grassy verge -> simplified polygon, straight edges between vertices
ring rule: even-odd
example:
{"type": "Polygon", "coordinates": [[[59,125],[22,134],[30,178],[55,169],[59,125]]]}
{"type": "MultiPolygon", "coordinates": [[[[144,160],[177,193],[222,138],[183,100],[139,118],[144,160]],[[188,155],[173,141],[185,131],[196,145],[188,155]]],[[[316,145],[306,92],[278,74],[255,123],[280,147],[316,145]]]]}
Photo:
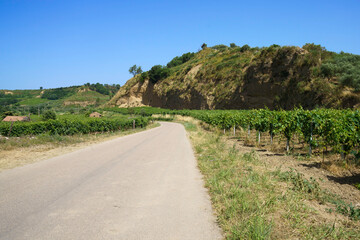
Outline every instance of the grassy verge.
{"type": "Polygon", "coordinates": [[[205,183],[209,191],[215,212],[226,239],[360,239],[360,225],[358,221],[342,214],[329,210],[330,200],[338,199],[330,195],[325,195],[312,180],[305,180],[295,173],[275,171],[270,170],[264,161],[253,151],[241,155],[236,147],[228,144],[227,140],[218,134],[204,130],[196,121],[188,121],[183,123],[188,132],[198,159],[198,165],[204,177],[205,183]]]}
{"type": "Polygon", "coordinates": [[[139,132],[159,126],[159,123],[153,123],[144,128],[139,128],[123,131],[109,132],[90,134],[78,134],[71,136],[52,135],[46,134],[31,137],[27,136],[22,137],[0,138],[0,170],[9,169],[38,161],[73,151],[86,146],[115,138],[139,132]]]}

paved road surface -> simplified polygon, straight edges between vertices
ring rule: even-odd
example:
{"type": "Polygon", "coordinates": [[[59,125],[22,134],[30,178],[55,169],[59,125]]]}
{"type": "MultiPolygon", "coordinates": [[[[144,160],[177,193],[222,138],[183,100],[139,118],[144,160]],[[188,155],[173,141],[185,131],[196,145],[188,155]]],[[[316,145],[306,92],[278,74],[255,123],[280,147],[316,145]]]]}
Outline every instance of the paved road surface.
{"type": "Polygon", "coordinates": [[[220,230],[214,222],[210,202],[197,168],[191,147],[182,124],[162,123],[160,127],[88,147],[78,151],[26,166],[0,172],[0,239],[24,239],[28,240],[37,239],[94,239],[98,240],[103,239],[197,239],[221,239],[220,230]]]}

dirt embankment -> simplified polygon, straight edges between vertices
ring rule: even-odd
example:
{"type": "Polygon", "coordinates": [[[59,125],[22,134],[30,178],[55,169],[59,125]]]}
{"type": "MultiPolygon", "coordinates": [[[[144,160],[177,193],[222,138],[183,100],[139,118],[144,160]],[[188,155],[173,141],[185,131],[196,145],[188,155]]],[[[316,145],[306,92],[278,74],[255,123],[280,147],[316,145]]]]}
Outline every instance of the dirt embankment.
{"type": "MultiPolygon", "coordinates": [[[[212,99],[212,98],[204,95],[197,89],[184,89],[180,86],[173,88],[168,87],[166,82],[154,84],[147,80],[140,82],[135,78],[133,78],[128,81],[110,101],[107,105],[122,107],[133,107],[148,106],[168,108],[181,109],[185,108],[192,109],[210,109],[209,105],[212,99]]],[[[191,69],[186,75],[184,80],[184,84],[191,84],[202,65],[200,64],[191,69]]]]}
{"type": "Polygon", "coordinates": [[[285,47],[274,52],[268,51],[263,51],[259,54],[223,52],[223,53],[211,50],[198,52],[193,62],[190,61],[171,69],[171,75],[154,83],[147,79],[143,79],[138,75],[128,81],[110,101],[109,106],[128,107],[149,106],[176,109],[249,109],[266,107],[270,109],[291,109],[302,105],[307,110],[318,106],[329,107],[357,107],[360,103],[360,95],[351,90],[350,92],[338,86],[338,82],[334,79],[322,79],[314,76],[314,69],[319,66],[308,60],[311,56],[308,51],[298,47],[285,47]]]}

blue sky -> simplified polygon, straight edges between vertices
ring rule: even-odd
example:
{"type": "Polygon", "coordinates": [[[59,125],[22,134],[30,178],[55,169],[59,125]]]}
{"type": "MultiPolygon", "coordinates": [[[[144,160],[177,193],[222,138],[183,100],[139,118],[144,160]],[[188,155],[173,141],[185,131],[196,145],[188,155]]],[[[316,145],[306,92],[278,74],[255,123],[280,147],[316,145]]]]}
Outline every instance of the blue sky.
{"type": "Polygon", "coordinates": [[[200,49],[201,43],[206,43],[210,46],[218,44],[228,44],[233,42],[239,45],[248,44],[253,47],[268,46],[272,44],[301,46],[307,43],[321,44],[329,50],[337,52],[341,51],[360,54],[360,0],[326,1],[288,1],[187,1],[135,1],[87,0],[83,1],[71,0],[0,0],[0,89],[30,89],[62,87],[96,82],[123,85],[131,76],[127,70],[134,64],[142,66],[143,70],[149,70],[153,65],[160,64],[164,65],[174,57],[190,51],[195,52],[200,49]]]}

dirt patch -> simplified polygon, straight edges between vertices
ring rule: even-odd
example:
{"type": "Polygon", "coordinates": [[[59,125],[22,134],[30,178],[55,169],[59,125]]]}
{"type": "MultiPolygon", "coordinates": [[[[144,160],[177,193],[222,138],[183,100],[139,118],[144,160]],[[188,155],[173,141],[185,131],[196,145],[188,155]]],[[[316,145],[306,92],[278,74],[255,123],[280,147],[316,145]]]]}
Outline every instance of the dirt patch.
{"type": "Polygon", "coordinates": [[[194,78],[200,69],[202,65],[203,64],[200,64],[194,67],[186,74],[185,79],[191,78],[189,79],[194,79],[194,78]]]}
{"type": "MultiPolygon", "coordinates": [[[[352,177],[340,176],[324,169],[320,165],[319,158],[313,158],[301,160],[289,155],[272,152],[262,148],[258,148],[254,146],[244,146],[244,141],[240,141],[236,138],[232,137],[226,137],[230,144],[235,144],[241,153],[247,153],[255,150],[259,157],[265,162],[268,169],[274,171],[278,170],[285,171],[292,169],[303,174],[306,179],[315,178],[318,182],[321,188],[326,190],[339,196],[348,203],[351,203],[356,206],[360,206],[360,191],[351,185],[351,181],[343,180],[352,177]]],[[[343,174],[347,174],[349,172],[344,169],[343,174]]],[[[352,176],[353,178],[360,177],[357,174],[352,176]]]]}
{"type": "Polygon", "coordinates": [[[62,104],[65,106],[74,105],[80,105],[81,107],[85,107],[90,105],[94,105],[95,103],[95,101],[66,101],[62,104]]]}

